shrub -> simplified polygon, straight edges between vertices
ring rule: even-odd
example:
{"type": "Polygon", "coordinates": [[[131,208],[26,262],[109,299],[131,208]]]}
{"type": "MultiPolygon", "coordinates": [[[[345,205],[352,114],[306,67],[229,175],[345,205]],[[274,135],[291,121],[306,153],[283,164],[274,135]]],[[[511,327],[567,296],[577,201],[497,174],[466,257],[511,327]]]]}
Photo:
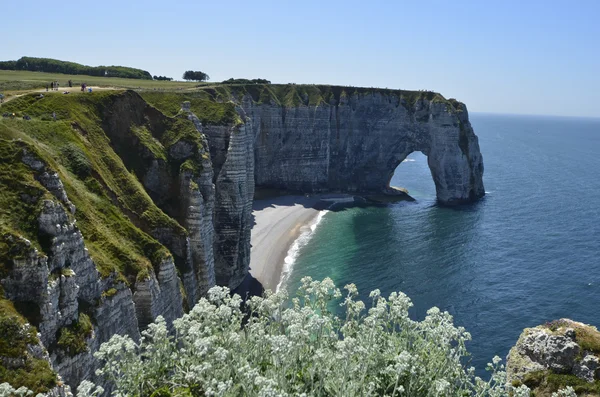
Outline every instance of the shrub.
{"type": "Polygon", "coordinates": [[[85,180],[92,172],[92,166],[90,161],[85,154],[81,148],[77,145],[73,143],[70,143],[61,148],[61,152],[63,156],[63,160],[66,164],[67,168],[76,175],[82,180],[85,180]]]}
{"type": "Polygon", "coordinates": [[[185,72],[184,73],[182,78],[185,80],[202,81],[207,81],[211,78],[205,73],[200,71],[192,71],[190,70],[185,72]]]}
{"type": "Polygon", "coordinates": [[[78,321],[73,323],[67,327],[64,327],[60,329],[57,343],[58,347],[66,351],[71,356],[81,353],[87,350],[87,346],[86,339],[91,335],[93,328],[90,318],[84,313],[80,313],[78,321]]]}
{"type": "MultiPolygon", "coordinates": [[[[170,333],[165,322],[161,317],[145,331],[139,345],[126,336],[116,335],[99,349],[95,356],[104,363],[98,373],[114,384],[118,395],[136,396],[149,395],[186,395],[253,396],[266,395],[365,396],[369,395],[412,396],[505,395],[505,377],[498,357],[489,368],[493,373],[488,382],[474,376],[474,368],[465,368],[461,360],[468,354],[464,344],[471,336],[461,327],[455,327],[449,314],[436,308],[431,309],[423,321],[413,321],[408,317],[411,300],[402,293],[392,293],[386,300],[376,291],[371,293],[371,308],[365,313],[365,304],[355,299],[358,294],[355,285],[348,285],[341,304],[345,312],[343,318],[337,315],[334,305],[342,294],[329,279],[319,282],[305,278],[297,296],[290,302],[285,292],[252,298],[246,304],[247,312],[243,311],[241,298],[237,295],[232,296],[227,288],[215,287],[187,314],[173,323],[176,333],[170,333]]],[[[526,388],[521,388],[515,395],[524,395],[526,388]]]]}
{"type": "Polygon", "coordinates": [[[264,79],[244,79],[242,78],[238,79],[230,78],[230,79],[222,81],[222,84],[271,84],[271,81],[264,79]]]}

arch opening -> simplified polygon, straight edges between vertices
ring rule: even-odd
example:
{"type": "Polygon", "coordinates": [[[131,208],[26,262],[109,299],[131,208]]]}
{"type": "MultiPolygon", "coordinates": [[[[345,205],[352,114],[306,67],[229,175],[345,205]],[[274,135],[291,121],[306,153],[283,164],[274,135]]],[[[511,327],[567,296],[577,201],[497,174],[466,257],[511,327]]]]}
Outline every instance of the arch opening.
{"type": "Polygon", "coordinates": [[[400,189],[404,190],[413,198],[418,201],[426,200],[427,201],[436,199],[436,186],[428,162],[428,158],[422,151],[413,151],[400,160],[398,164],[393,171],[388,182],[388,186],[393,189],[400,189]]]}

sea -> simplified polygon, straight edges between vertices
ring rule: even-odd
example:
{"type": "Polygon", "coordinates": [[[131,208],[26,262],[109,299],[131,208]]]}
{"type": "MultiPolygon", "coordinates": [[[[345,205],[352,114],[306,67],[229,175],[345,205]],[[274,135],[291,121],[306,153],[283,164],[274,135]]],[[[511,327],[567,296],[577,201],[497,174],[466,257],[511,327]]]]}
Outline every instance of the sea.
{"type": "Polygon", "coordinates": [[[280,285],[293,294],[305,275],[319,280],[329,276],[340,288],[349,283],[356,284],[365,303],[371,290],[380,289],[383,295],[400,290],[409,296],[414,304],[410,315],[415,319],[423,319],[429,308],[435,306],[452,314],[456,325],[465,327],[473,337],[467,346],[470,353],[468,364],[474,366],[478,375],[485,376],[485,365],[496,355],[504,359],[524,328],[566,317],[600,327],[600,119],[505,115],[471,113],[470,120],[479,140],[485,168],[484,181],[486,196],[477,203],[453,208],[439,206],[436,201],[434,184],[424,154],[415,151],[397,168],[390,184],[407,188],[416,201],[397,203],[379,207],[349,208],[321,213],[310,232],[302,234],[289,255],[287,266],[290,272],[280,285]]]}

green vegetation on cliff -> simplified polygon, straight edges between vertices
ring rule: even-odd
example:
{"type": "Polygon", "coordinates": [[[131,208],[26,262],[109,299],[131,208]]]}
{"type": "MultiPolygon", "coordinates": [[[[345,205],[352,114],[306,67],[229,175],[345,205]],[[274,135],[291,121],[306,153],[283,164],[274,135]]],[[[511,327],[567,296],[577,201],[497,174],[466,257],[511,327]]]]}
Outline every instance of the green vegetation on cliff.
{"type": "MultiPolygon", "coordinates": [[[[32,170],[25,164],[21,162],[23,148],[26,146],[23,142],[0,140],[0,278],[6,277],[12,263],[12,258],[22,259],[31,249],[17,236],[23,236],[32,242],[34,248],[41,249],[37,239],[38,227],[37,216],[39,212],[42,199],[52,197],[50,193],[35,179],[32,170]]],[[[0,130],[3,125],[0,121],[0,130]]]]}
{"type": "MultiPolygon", "coordinates": [[[[157,240],[157,236],[165,233],[174,238],[186,238],[187,232],[178,222],[159,208],[146,191],[137,172],[148,161],[164,162],[166,170],[172,170],[175,185],[180,168],[197,172],[208,151],[205,141],[185,114],[176,112],[167,117],[132,91],[103,91],[90,94],[65,95],[58,93],[48,93],[42,96],[37,93],[23,95],[2,105],[2,112],[11,116],[0,118],[0,279],[7,278],[14,269],[13,259],[26,259],[37,249],[39,255],[47,255],[48,241],[40,233],[38,219],[45,200],[60,201],[41,182],[44,173],[57,174],[69,199],[77,208],[73,215],[63,202],[65,212],[81,231],[90,254],[102,276],[116,275],[116,279],[131,284],[148,276],[171,253],[157,240]],[[192,157],[182,160],[172,159],[169,155],[170,147],[181,142],[191,149],[192,157]],[[38,163],[34,169],[24,162],[24,158],[38,163]]],[[[26,344],[38,344],[33,327],[21,332],[27,321],[38,325],[40,310],[34,302],[19,303],[16,309],[9,300],[1,299],[0,304],[0,360],[0,364],[10,362],[14,364],[0,365],[0,383],[8,381],[15,387],[25,386],[35,391],[44,391],[56,384],[56,377],[45,360],[32,357],[26,350],[26,344]]],[[[92,331],[91,319],[80,311],[78,321],[61,328],[56,335],[56,343],[50,349],[60,349],[72,356],[87,350],[86,340],[92,331]]],[[[101,297],[112,297],[117,290],[109,287],[101,297]]],[[[71,269],[62,269],[62,275],[74,276],[71,269]]]]}
{"type": "Polygon", "coordinates": [[[214,100],[223,100],[233,97],[239,99],[247,94],[251,96],[252,100],[257,103],[272,103],[277,105],[289,107],[298,106],[317,106],[322,103],[333,104],[339,103],[344,97],[372,95],[383,95],[389,98],[398,98],[399,103],[409,108],[413,107],[418,100],[425,100],[446,103],[451,111],[459,111],[462,104],[454,99],[447,100],[441,94],[430,91],[415,91],[380,88],[356,87],[328,85],[274,84],[229,84],[226,80],[222,85],[201,87],[200,90],[207,92],[214,100]]]}
{"type": "Polygon", "coordinates": [[[87,350],[87,346],[86,339],[91,336],[93,327],[89,316],[84,313],[80,313],[79,316],[78,321],[74,322],[68,326],[60,329],[57,343],[58,347],[66,351],[71,356],[81,353],[87,350]]]}
{"type": "MultiPolygon", "coordinates": [[[[76,219],[92,257],[104,276],[115,271],[133,282],[139,272],[158,263],[170,253],[147,233],[158,228],[166,228],[177,234],[187,233],[180,225],[156,206],[137,178],[123,163],[128,161],[118,156],[102,126],[108,110],[115,102],[136,94],[125,92],[99,92],[92,95],[71,96],[51,93],[41,98],[35,94],[24,95],[4,105],[2,110],[17,114],[15,118],[0,119],[0,183],[3,187],[0,196],[0,224],[2,232],[25,236],[37,247],[37,216],[42,198],[50,198],[49,193],[35,180],[33,171],[21,161],[24,149],[35,154],[59,175],[69,198],[77,206],[76,219]],[[55,111],[58,121],[53,121],[51,115],[55,111]],[[26,113],[32,120],[20,119],[26,113]],[[32,199],[23,200],[24,194],[32,199]]],[[[165,118],[164,135],[172,142],[187,136],[199,136],[194,131],[192,123],[182,118],[165,118]]],[[[144,126],[132,126],[132,134],[145,137],[139,145],[145,145],[160,158],[165,158],[160,143],[150,146],[155,141],[149,138],[144,126]]],[[[136,156],[135,147],[130,147],[131,156],[136,156]]]]}
{"type": "Polygon", "coordinates": [[[514,382],[514,386],[519,386],[522,384],[528,387],[534,391],[533,396],[540,396],[538,397],[550,396],[557,391],[571,386],[577,395],[590,396],[596,396],[600,395],[600,381],[588,382],[572,374],[560,374],[547,370],[542,371],[537,371],[526,374],[522,382],[514,382]]]}
{"type": "Polygon", "coordinates": [[[186,101],[190,102],[192,112],[199,118],[203,125],[216,125],[239,124],[241,120],[236,111],[234,103],[230,101],[230,98],[223,98],[223,102],[215,102],[209,92],[201,90],[199,91],[183,93],[171,92],[143,91],[139,93],[145,100],[168,116],[176,116],[180,111],[182,102],[186,101]]]}
{"type": "Polygon", "coordinates": [[[26,320],[17,312],[12,303],[0,296],[0,383],[7,382],[16,388],[23,386],[37,393],[43,393],[56,385],[57,379],[48,362],[42,357],[36,357],[28,351],[28,347],[39,344],[36,329],[28,324],[26,320]]]}

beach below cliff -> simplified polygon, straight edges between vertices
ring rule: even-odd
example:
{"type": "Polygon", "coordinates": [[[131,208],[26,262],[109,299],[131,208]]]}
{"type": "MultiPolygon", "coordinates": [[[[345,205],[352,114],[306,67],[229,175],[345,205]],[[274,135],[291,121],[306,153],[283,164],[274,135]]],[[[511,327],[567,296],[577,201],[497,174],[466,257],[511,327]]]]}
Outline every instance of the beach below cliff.
{"type": "Polygon", "coordinates": [[[253,213],[254,223],[251,236],[251,247],[250,274],[259,281],[265,290],[269,289],[275,291],[288,264],[294,259],[290,257],[290,249],[294,248],[295,243],[301,235],[307,235],[311,232],[325,209],[332,205],[331,201],[324,200],[322,196],[282,196],[255,200],[253,204],[253,213]]]}

